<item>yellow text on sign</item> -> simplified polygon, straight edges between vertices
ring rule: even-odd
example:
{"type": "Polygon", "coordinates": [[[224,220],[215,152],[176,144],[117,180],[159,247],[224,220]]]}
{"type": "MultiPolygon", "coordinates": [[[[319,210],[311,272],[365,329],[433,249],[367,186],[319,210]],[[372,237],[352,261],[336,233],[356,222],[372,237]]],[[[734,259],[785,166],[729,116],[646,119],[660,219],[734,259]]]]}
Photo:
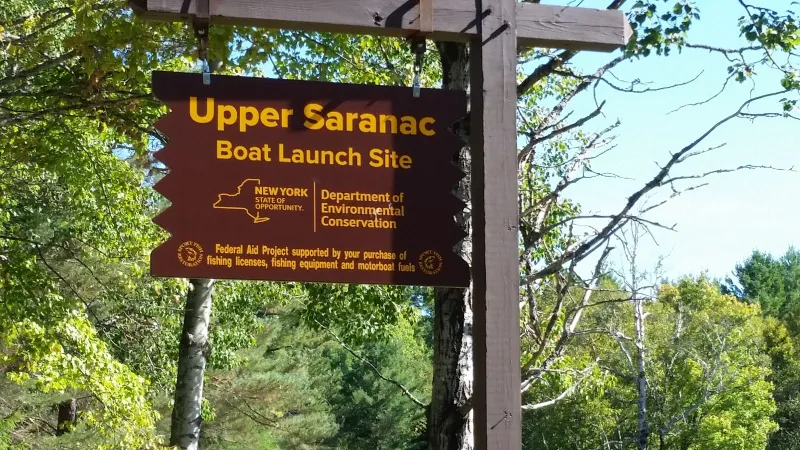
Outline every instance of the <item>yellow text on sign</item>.
{"type": "MultiPolygon", "coordinates": [[[[434,136],[437,132],[432,128],[436,119],[427,116],[420,118],[408,115],[398,116],[390,114],[380,114],[331,111],[323,114],[324,106],[317,103],[308,103],[303,110],[305,120],[303,125],[306,129],[313,130],[346,131],[351,132],[412,135],[434,136]]],[[[261,109],[251,106],[237,106],[226,104],[215,104],[215,98],[205,98],[205,110],[201,114],[197,97],[189,97],[189,116],[194,122],[202,124],[211,123],[216,118],[216,130],[225,131],[226,127],[235,126],[239,132],[245,132],[250,128],[260,125],[270,128],[289,128],[291,118],[294,113],[294,109],[265,107],[261,109]]]]}
{"type": "MultiPolygon", "coordinates": [[[[282,143],[278,143],[277,162],[283,163],[332,165],[345,166],[362,166],[362,154],[352,148],[337,151],[329,150],[294,149],[289,152],[282,143]]],[[[243,146],[234,146],[232,142],[225,140],[218,140],[216,147],[216,158],[224,160],[253,161],[273,162],[272,147],[266,144],[260,147],[254,146],[247,147],[243,146]]],[[[413,161],[411,156],[401,154],[393,150],[373,148],[369,153],[369,166],[375,168],[411,169],[413,161]]]]}

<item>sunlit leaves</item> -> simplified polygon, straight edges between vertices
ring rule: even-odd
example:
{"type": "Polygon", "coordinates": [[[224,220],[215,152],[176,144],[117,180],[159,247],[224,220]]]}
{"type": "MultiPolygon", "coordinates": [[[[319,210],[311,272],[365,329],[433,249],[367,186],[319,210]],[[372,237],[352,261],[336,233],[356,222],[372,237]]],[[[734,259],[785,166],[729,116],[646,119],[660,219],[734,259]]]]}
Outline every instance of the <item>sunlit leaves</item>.
{"type": "Polygon", "coordinates": [[[84,313],[72,311],[63,316],[58,323],[45,327],[30,320],[25,320],[2,324],[8,332],[0,334],[5,351],[0,356],[0,363],[13,368],[5,374],[9,379],[22,384],[31,383],[43,392],[73,390],[90,392],[99,407],[86,412],[78,432],[87,427],[98,431],[108,439],[90,439],[86,444],[87,448],[114,448],[118,445],[129,448],[149,447],[154,438],[152,434],[154,423],[158,416],[147,400],[147,382],[115,359],[109,352],[105,344],[97,338],[95,330],[84,313]]]}
{"type": "MultiPolygon", "coordinates": [[[[145,447],[154,442],[155,413],[149,402],[152,387],[142,375],[158,380],[170,369],[170,345],[152,345],[151,335],[167,330],[160,338],[176,336],[167,311],[158,308],[171,293],[156,294],[143,282],[149,250],[164,237],[150,221],[156,198],[144,185],[146,165],[135,162],[148,161],[149,129],[163,108],[149,98],[149,71],[156,67],[182,67],[190,36],[174,25],[144,25],[133,20],[126,1],[37,1],[13,0],[0,7],[0,206],[0,336],[5,345],[0,349],[3,371],[33,391],[48,393],[55,402],[63,393],[92,398],[82,408],[74,434],[85,433],[82,448],[110,446],[145,447]],[[127,357],[134,353],[149,363],[127,357]]],[[[39,437],[15,430],[14,441],[39,437]]],[[[6,405],[0,405],[0,414],[7,414],[6,405]]]]}
{"type": "Polygon", "coordinates": [[[348,342],[357,343],[387,339],[391,331],[391,325],[412,314],[413,297],[425,295],[426,291],[418,291],[412,288],[397,286],[344,285],[340,284],[311,284],[306,286],[307,304],[301,315],[312,328],[320,328],[320,326],[334,326],[348,342]]]}
{"type": "Polygon", "coordinates": [[[658,55],[669,55],[671,48],[675,47],[680,48],[685,41],[687,34],[693,22],[700,19],[700,11],[695,1],[681,0],[675,2],[671,0],[653,1],[638,0],[633,6],[628,14],[634,34],[627,48],[627,52],[632,55],[648,56],[654,52],[658,55]]]}

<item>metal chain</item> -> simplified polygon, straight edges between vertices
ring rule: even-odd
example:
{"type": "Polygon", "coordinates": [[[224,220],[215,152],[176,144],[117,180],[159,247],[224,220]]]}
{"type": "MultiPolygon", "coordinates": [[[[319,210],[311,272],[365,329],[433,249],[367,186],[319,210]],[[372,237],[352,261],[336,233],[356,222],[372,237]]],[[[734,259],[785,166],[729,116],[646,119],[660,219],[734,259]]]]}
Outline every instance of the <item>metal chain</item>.
{"type": "Polygon", "coordinates": [[[420,96],[421,72],[423,67],[424,55],[426,47],[426,42],[424,38],[416,38],[411,41],[412,48],[415,57],[413,71],[414,75],[412,84],[413,88],[413,97],[417,98],[420,96]]]}
{"type": "Polygon", "coordinates": [[[208,60],[209,27],[207,23],[205,24],[195,24],[194,29],[195,35],[198,40],[198,58],[201,63],[201,67],[204,85],[210,85],[211,79],[211,69],[208,60]]]}

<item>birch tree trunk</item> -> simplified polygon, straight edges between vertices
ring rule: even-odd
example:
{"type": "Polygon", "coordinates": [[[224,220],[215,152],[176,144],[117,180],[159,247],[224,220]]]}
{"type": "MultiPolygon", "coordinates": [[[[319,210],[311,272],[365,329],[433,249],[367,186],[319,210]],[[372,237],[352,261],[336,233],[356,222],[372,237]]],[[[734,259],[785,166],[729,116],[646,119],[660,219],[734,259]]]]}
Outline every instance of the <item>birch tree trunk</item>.
{"type": "Polygon", "coordinates": [[[648,447],[649,427],[647,419],[647,384],[645,362],[645,326],[644,321],[645,317],[643,309],[643,301],[634,290],[633,297],[634,309],[635,343],[637,350],[637,388],[638,392],[637,407],[637,437],[636,441],[638,450],[646,450],[648,447]]]}
{"type": "Polygon", "coordinates": [[[629,265],[630,275],[629,286],[631,293],[631,299],[634,309],[634,343],[636,350],[635,375],[637,391],[637,432],[634,439],[638,450],[647,450],[650,431],[647,415],[647,385],[646,362],[645,323],[646,314],[644,310],[644,299],[640,292],[640,282],[644,280],[645,274],[639,272],[637,262],[639,238],[645,233],[640,224],[634,222],[631,226],[630,236],[623,231],[621,239],[624,247],[624,251],[629,265]]]}
{"type": "Polygon", "coordinates": [[[183,450],[197,450],[198,446],[202,422],[201,409],[205,367],[210,351],[208,335],[214,280],[204,279],[190,279],[192,287],[187,296],[183,327],[179,347],[179,358],[173,411],[172,415],[170,445],[177,446],[183,450]]]}
{"type": "MultiPolygon", "coordinates": [[[[471,289],[454,289],[436,288],[435,292],[433,357],[434,361],[432,397],[428,418],[429,450],[472,450],[474,445],[472,414],[469,404],[473,391],[472,331],[473,321],[471,289]]],[[[437,43],[443,70],[443,89],[467,89],[469,84],[469,65],[467,45],[454,43],[437,43]]],[[[470,157],[469,148],[465,146],[454,163],[468,175],[457,185],[456,194],[465,203],[470,204],[469,185],[470,157]]],[[[455,218],[457,222],[468,235],[456,249],[461,257],[470,263],[472,250],[470,213],[469,208],[455,218]]],[[[463,125],[458,131],[460,136],[466,140],[470,135],[463,125]]]]}

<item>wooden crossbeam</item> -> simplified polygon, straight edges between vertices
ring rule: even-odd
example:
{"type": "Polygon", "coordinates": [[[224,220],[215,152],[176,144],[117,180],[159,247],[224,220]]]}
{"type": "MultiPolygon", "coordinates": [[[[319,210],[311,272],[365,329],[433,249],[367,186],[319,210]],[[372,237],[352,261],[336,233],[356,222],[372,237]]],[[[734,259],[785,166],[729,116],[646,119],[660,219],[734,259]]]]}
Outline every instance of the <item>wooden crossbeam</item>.
{"type": "MultiPolygon", "coordinates": [[[[320,31],[404,37],[409,37],[420,31],[420,15],[419,0],[296,0],[289,2],[285,0],[216,0],[211,11],[211,23],[255,26],[263,28],[320,31]]],[[[517,40],[520,47],[539,47],[612,52],[626,44],[633,32],[622,11],[521,3],[516,3],[517,40]]],[[[488,10],[478,14],[475,0],[432,0],[431,5],[431,32],[426,35],[433,40],[467,42],[477,34],[476,17],[488,16],[488,10]]],[[[130,4],[141,18],[163,21],[190,21],[197,12],[197,0],[130,0],[130,4]]]]}

